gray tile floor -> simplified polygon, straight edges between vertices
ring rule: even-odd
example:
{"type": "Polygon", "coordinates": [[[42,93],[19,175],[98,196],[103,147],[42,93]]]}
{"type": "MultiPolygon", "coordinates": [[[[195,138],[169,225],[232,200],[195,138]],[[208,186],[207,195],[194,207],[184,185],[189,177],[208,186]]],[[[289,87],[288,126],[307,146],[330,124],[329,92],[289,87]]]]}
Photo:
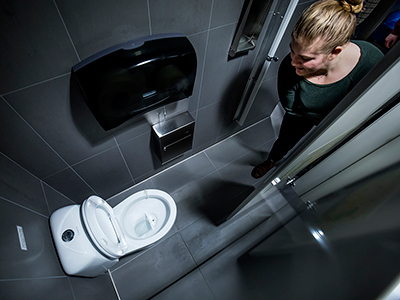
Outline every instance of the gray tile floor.
{"type": "Polygon", "coordinates": [[[120,298],[121,299],[165,299],[174,298],[174,288],[188,281],[196,287],[190,290],[196,297],[185,296],[185,299],[213,299],[212,292],[207,285],[199,267],[209,263],[210,259],[270,217],[272,210],[268,205],[263,205],[249,211],[244,212],[227,221],[221,222],[261,181],[254,180],[250,174],[252,167],[264,160],[276,137],[269,118],[253,126],[211,147],[184,161],[109,199],[110,206],[114,206],[134,192],[148,188],[160,189],[169,193],[177,203],[178,211],[177,219],[173,228],[163,239],[145,249],[122,258],[118,264],[110,271],[120,298]]]}

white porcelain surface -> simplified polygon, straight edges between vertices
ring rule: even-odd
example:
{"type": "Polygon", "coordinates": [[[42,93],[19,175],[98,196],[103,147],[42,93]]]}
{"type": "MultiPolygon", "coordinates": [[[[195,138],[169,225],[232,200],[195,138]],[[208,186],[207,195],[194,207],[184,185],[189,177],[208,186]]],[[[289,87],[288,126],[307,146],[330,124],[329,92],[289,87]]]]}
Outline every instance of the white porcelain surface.
{"type": "Polygon", "coordinates": [[[113,210],[110,205],[98,196],[91,196],[82,203],[82,218],[90,238],[95,245],[104,255],[113,259],[120,257],[126,253],[127,245],[114,214],[113,210]]]}
{"type": "Polygon", "coordinates": [[[175,202],[169,194],[163,191],[154,189],[149,189],[138,192],[130,196],[113,208],[114,214],[118,221],[128,246],[126,252],[129,253],[152,244],[164,236],[172,227],[176,219],[177,211],[175,202]]]}
{"type": "Polygon", "coordinates": [[[93,277],[97,276],[103,273],[118,262],[118,259],[108,259],[102,255],[95,249],[86,235],[80,219],[79,205],[71,205],[57,210],[50,216],[50,225],[53,237],[62,266],[65,272],[69,275],[73,275],[93,277]],[[71,230],[74,232],[74,236],[71,241],[67,242],[62,240],[62,234],[67,230],[71,230]]]}
{"type": "Polygon", "coordinates": [[[77,205],[68,206],[57,210],[50,216],[50,226],[60,260],[64,271],[69,275],[74,275],[92,277],[100,275],[118,262],[118,258],[131,252],[139,250],[153,243],[163,237],[172,227],[175,221],[177,213],[176,205],[171,196],[163,191],[153,189],[138,192],[125,199],[113,209],[100,197],[92,196],[85,200],[81,207],[77,205]],[[65,231],[70,231],[72,237],[68,240],[63,240],[62,236],[65,231]]]}

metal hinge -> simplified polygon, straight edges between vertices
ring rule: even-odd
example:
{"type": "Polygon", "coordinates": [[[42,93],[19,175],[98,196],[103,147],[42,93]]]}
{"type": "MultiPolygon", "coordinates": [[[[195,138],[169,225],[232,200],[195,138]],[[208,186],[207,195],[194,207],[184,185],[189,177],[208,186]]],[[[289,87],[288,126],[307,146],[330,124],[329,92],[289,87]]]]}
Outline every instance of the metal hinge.
{"type": "Polygon", "coordinates": [[[307,209],[309,210],[316,211],[316,205],[317,203],[315,202],[307,201],[306,206],[307,204],[307,209]]]}
{"type": "Polygon", "coordinates": [[[287,183],[286,184],[291,186],[295,186],[295,182],[296,178],[292,178],[288,177],[287,179],[287,183]]]}
{"type": "Polygon", "coordinates": [[[266,58],[266,60],[270,62],[273,61],[277,62],[279,59],[278,57],[274,56],[272,57],[268,55],[266,58]]]}

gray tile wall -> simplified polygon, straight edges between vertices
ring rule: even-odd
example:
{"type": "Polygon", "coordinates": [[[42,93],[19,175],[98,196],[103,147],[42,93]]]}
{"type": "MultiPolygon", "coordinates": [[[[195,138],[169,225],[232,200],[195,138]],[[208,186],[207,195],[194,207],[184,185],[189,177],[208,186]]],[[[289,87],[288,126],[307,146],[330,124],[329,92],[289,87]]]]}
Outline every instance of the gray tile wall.
{"type": "MultiPolygon", "coordinates": [[[[94,119],[77,92],[76,85],[70,78],[70,68],[83,59],[110,46],[146,35],[170,32],[180,32],[186,34],[195,47],[198,58],[198,69],[193,95],[186,101],[188,109],[196,120],[193,148],[185,157],[198,152],[241,129],[232,119],[254,58],[254,53],[231,61],[227,61],[227,54],[240,14],[244,0],[202,0],[182,1],[170,0],[100,1],[40,0],[34,3],[22,0],[5,1],[1,4],[0,33],[1,68],[0,81],[1,140],[0,151],[7,157],[78,204],[92,193],[107,198],[159,171],[163,168],[152,152],[150,142],[150,126],[144,117],[139,117],[110,132],[104,132],[94,119]]],[[[269,115],[277,101],[273,96],[264,109],[255,108],[246,127],[269,115]]]]}
{"type": "MultiPolygon", "coordinates": [[[[198,59],[198,69],[194,92],[188,100],[188,109],[196,120],[196,126],[193,150],[185,154],[183,158],[202,150],[241,129],[232,119],[254,57],[254,53],[228,62],[227,55],[244,0],[117,0],[111,1],[79,0],[5,0],[0,5],[0,211],[2,222],[1,236],[6,237],[1,248],[0,288],[9,299],[87,299],[86,284],[82,278],[68,279],[60,268],[51,238],[48,223],[49,215],[59,207],[80,202],[92,194],[108,198],[171,165],[161,166],[150,149],[150,126],[144,118],[138,118],[110,132],[104,132],[96,122],[86,106],[76,100],[78,96],[70,77],[70,68],[83,59],[110,46],[146,35],[170,32],[180,32],[186,34],[195,47],[198,59]],[[16,225],[24,227],[28,246],[28,251],[20,250],[16,225]]],[[[114,299],[115,295],[108,275],[90,282],[93,290],[100,289],[95,299],[114,299]]],[[[247,126],[267,116],[277,101],[272,97],[261,111],[258,105],[251,113],[247,126]]]]}

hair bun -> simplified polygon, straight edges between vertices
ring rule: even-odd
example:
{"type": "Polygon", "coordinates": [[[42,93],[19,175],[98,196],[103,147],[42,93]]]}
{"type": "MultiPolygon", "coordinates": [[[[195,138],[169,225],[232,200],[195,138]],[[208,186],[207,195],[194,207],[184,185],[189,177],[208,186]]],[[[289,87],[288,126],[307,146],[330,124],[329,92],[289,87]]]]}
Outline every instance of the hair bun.
{"type": "Polygon", "coordinates": [[[363,5],[363,0],[341,0],[339,1],[342,7],[347,11],[354,14],[361,12],[363,5]]]}

